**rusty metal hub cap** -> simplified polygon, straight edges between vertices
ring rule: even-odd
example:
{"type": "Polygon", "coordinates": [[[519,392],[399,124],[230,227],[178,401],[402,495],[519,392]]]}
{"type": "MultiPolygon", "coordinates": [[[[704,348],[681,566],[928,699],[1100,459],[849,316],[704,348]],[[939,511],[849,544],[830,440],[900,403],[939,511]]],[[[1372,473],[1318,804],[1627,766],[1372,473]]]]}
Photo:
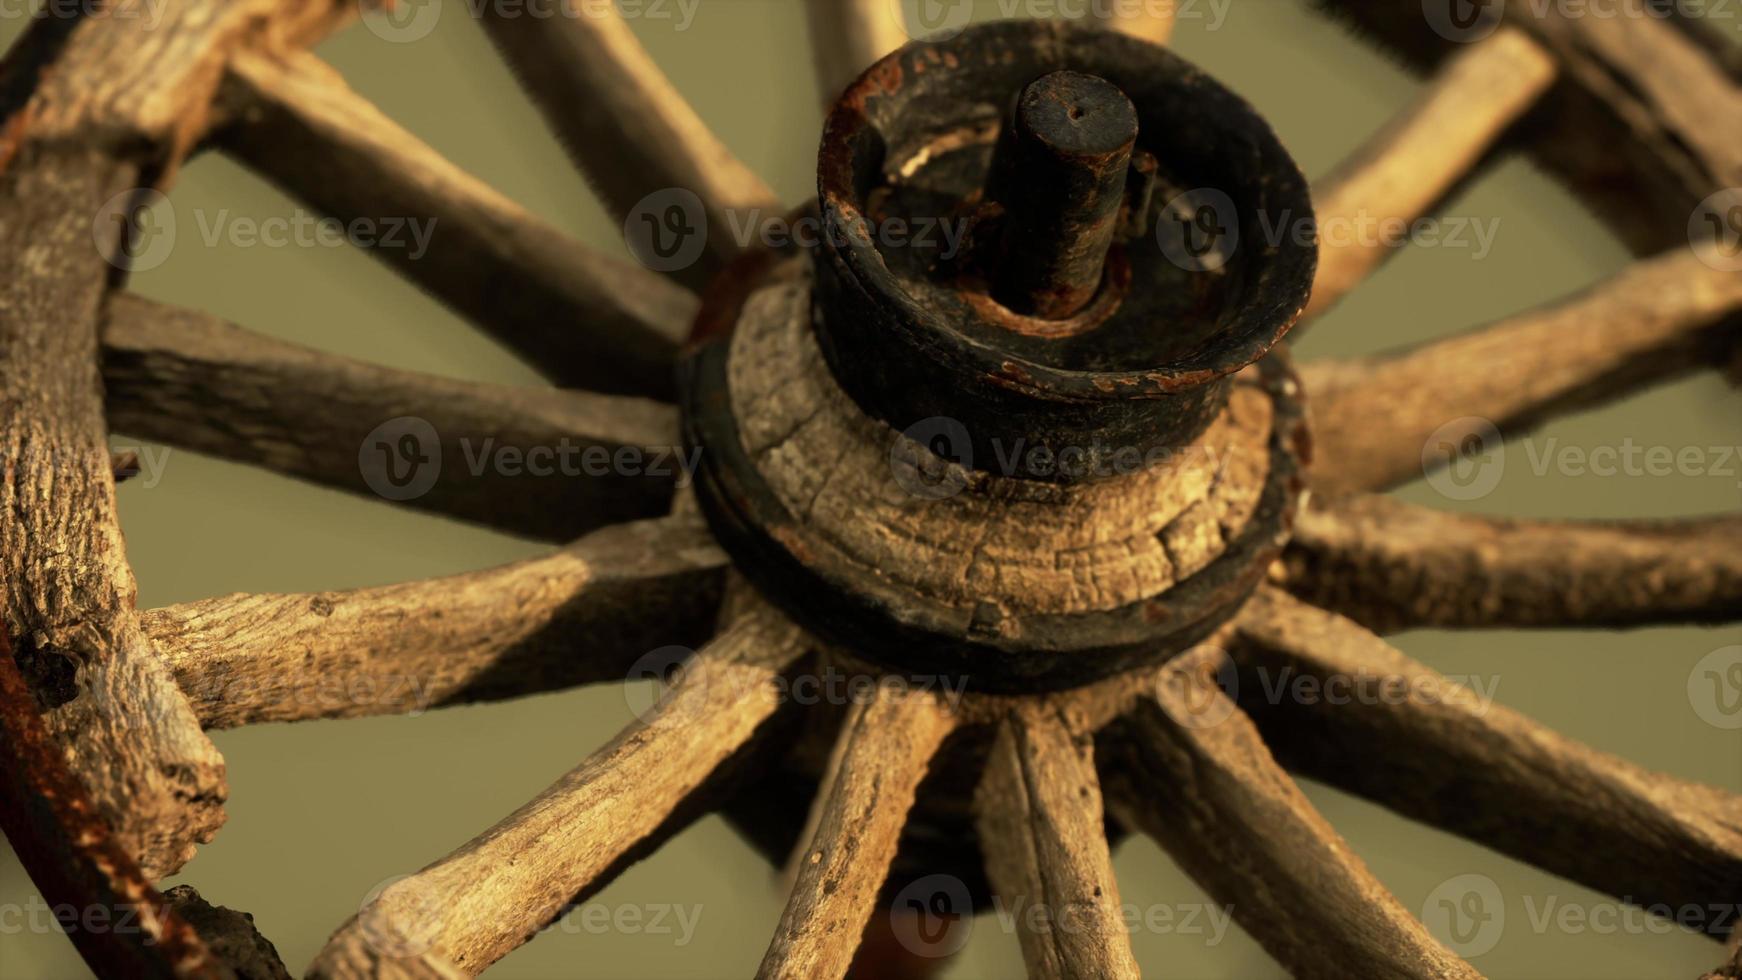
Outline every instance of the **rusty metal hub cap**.
{"type": "Polygon", "coordinates": [[[877,64],[843,95],[828,118],[819,163],[820,244],[774,264],[747,295],[703,316],[733,329],[699,346],[685,366],[686,432],[704,450],[697,494],[715,532],[758,587],[817,635],[891,671],[959,677],[985,692],[1037,691],[1075,686],[1172,655],[1212,631],[1252,591],[1285,541],[1298,499],[1306,439],[1295,382],[1277,343],[1306,305],[1317,249],[1294,240],[1264,247],[1260,215],[1311,215],[1305,181],[1268,126],[1247,104],[1170,52],[1128,37],[1052,23],[1003,22],[972,29],[945,43],[911,46],[877,64]]]}

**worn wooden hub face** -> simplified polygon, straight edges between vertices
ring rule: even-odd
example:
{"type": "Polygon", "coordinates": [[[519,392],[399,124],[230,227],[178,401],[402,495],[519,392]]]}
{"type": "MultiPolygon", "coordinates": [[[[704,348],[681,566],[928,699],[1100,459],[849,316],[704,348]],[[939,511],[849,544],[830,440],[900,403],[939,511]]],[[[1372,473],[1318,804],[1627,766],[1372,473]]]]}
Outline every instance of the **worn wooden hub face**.
{"type": "Polygon", "coordinates": [[[1264,243],[1261,224],[1287,214],[1311,221],[1304,181],[1265,123],[1234,96],[1170,53],[1124,36],[1033,21],[978,27],[947,43],[911,46],[875,66],[840,99],[828,122],[818,167],[822,243],[808,255],[776,259],[749,290],[703,316],[732,329],[700,346],[685,366],[687,436],[704,450],[697,491],[714,530],[748,578],[814,633],[894,672],[958,678],[983,691],[1016,692],[1072,687],[1172,655],[1211,632],[1254,588],[1288,537],[1307,443],[1294,379],[1276,343],[1306,305],[1316,250],[1295,242],[1264,243]],[[1242,248],[1214,240],[1241,227],[1242,248]]]}

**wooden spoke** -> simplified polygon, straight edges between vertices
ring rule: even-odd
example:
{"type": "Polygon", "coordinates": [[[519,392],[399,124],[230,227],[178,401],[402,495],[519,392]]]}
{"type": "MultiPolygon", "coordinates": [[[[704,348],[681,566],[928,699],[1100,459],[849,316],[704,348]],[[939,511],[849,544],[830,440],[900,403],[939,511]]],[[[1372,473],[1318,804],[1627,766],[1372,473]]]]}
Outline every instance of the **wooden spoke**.
{"type": "Polygon", "coordinates": [[[1742,894],[1742,796],[1650,772],[1561,736],[1415,663],[1360,626],[1274,590],[1262,589],[1239,619],[1240,692],[1287,766],[1596,889],[1640,905],[1704,906],[1742,894]],[[1350,696],[1311,701],[1266,696],[1284,673],[1348,686],[1350,696]]]}
{"type": "Polygon", "coordinates": [[[1533,106],[1555,78],[1556,60],[1522,31],[1508,26],[1450,60],[1422,96],[1312,190],[1321,237],[1319,266],[1310,304],[1303,320],[1324,312],[1366,278],[1401,242],[1383,240],[1385,223],[1412,223],[1447,194],[1469,172],[1514,121],[1533,106]]]}
{"type": "Polygon", "coordinates": [[[599,530],[553,555],[457,576],[341,592],[226,596],[145,612],[142,621],[207,727],[417,711],[428,707],[517,696],[584,683],[623,678],[637,659],[662,646],[692,646],[708,635],[718,606],[725,559],[698,521],[670,518],[599,530]]]}
{"type": "Polygon", "coordinates": [[[673,356],[698,305],[691,294],[639,266],[598,253],[565,236],[440,156],[348,88],[336,72],[312,55],[297,53],[280,57],[244,54],[232,62],[227,93],[232,123],[219,131],[219,145],[289,192],[341,221],[371,221],[384,240],[369,251],[439,299],[475,322],[556,382],[615,393],[669,397],[674,390],[673,356]],[[399,229],[396,248],[385,243],[390,229],[399,229]]]}
{"type": "Polygon", "coordinates": [[[807,0],[806,4],[812,57],[825,112],[852,81],[870,65],[907,43],[909,38],[900,19],[901,7],[884,0],[807,0]]]}
{"type": "Polygon", "coordinates": [[[1174,660],[1157,675],[1154,697],[1141,699],[1134,712],[1106,732],[1101,746],[1118,764],[1104,768],[1109,805],[1122,821],[1151,835],[1286,968],[1299,977],[1476,977],[1476,973],[1441,946],[1383,887],[1278,766],[1253,725],[1212,682],[1221,658],[1207,646],[1174,660]]]}
{"type": "Polygon", "coordinates": [[[1003,724],[975,800],[977,826],[991,881],[1006,906],[1023,910],[1020,938],[1029,975],[1033,978],[1114,977],[1135,978],[1140,974],[1131,950],[1104,829],[1100,783],[1094,766],[1092,738],[1079,733],[1083,727],[1046,710],[1023,711],[1003,724]],[[1045,917],[1029,918],[1030,908],[1044,909],[1045,917]]]}
{"type": "Polygon", "coordinates": [[[774,193],[715,136],[648,55],[612,4],[593,4],[579,15],[548,18],[514,16],[491,4],[485,8],[484,26],[577,164],[619,220],[663,222],[671,206],[679,207],[686,229],[707,231],[707,248],[700,260],[672,274],[699,289],[739,250],[731,229],[784,213],[774,193]],[[701,214],[677,198],[684,192],[695,195],[701,214]]]}
{"type": "Polygon", "coordinates": [[[757,974],[763,980],[827,980],[844,976],[875,907],[876,898],[896,854],[902,827],[932,757],[956,723],[952,710],[931,694],[879,686],[875,699],[852,707],[837,741],[819,796],[815,827],[777,931],[757,974]]]}
{"type": "Polygon", "coordinates": [[[1697,252],[1683,248],[1643,262],[1587,291],[1556,304],[1424,346],[1361,360],[1310,364],[1303,375],[1313,401],[1318,457],[1328,462],[1315,473],[1315,488],[1326,494],[1387,489],[1422,475],[1424,459],[1442,462],[1466,439],[1483,434],[1489,424],[1502,433],[1527,429],[1560,413],[1608,401],[1648,383],[1713,361],[1724,337],[1726,315],[1742,310],[1742,277],[1706,264],[1697,252]],[[1445,447],[1427,445],[1432,436],[1445,447]]]}
{"type": "Polygon", "coordinates": [[[1167,44],[1172,34],[1179,0],[1121,0],[1117,2],[1096,5],[1091,8],[1091,15],[1100,17],[1108,27],[1155,44],[1167,44]]]}
{"type": "Polygon", "coordinates": [[[629,729],[522,808],[447,857],[383,890],[378,898],[338,930],[309,970],[311,978],[476,974],[523,943],[556,917],[571,899],[616,869],[617,862],[685,806],[716,770],[751,739],[779,705],[777,677],[806,651],[802,633],[772,612],[759,611],[739,618],[690,662],[672,691],[644,722],[629,729]]]}
{"type": "Polygon", "coordinates": [[[239,980],[291,980],[291,975],[286,969],[275,947],[257,931],[250,916],[229,908],[211,905],[190,885],[179,885],[167,890],[163,897],[169,910],[192,927],[210,950],[213,957],[228,967],[239,980]]]}
{"type": "Polygon", "coordinates": [[[1299,597],[1384,633],[1423,627],[1616,627],[1742,621],[1742,515],[1658,521],[1528,521],[1441,512],[1381,496],[1365,495],[1314,502],[1301,516],[1284,562],[1286,588],[1299,597]]]}
{"type": "Polygon", "coordinates": [[[380,367],[303,348],[246,331],[212,316],[118,293],[109,300],[103,335],[103,372],[110,425],[122,432],[275,470],[332,486],[546,540],[567,541],[598,526],[666,513],[676,485],[687,482],[694,458],[681,445],[675,408],[654,401],[565,390],[475,384],[380,367]]]}

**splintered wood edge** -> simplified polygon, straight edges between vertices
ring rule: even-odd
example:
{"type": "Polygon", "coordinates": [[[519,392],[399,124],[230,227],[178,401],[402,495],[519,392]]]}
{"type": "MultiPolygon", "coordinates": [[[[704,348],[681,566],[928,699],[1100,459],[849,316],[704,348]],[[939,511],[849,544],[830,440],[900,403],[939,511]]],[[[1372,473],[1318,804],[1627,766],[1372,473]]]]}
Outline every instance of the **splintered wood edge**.
{"type": "Polygon", "coordinates": [[[372,365],[258,335],[208,315],[117,292],[108,299],[102,331],[103,376],[109,425],[116,431],[266,468],[315,482],[541,539],[566,541],[600,526],[665,514],[676,482],[687,477],[676,409],[659,402],[571,390],[479,384],[372,365]],[[384,483],[389,458],[399,463],[397,439],[412,434],[435,473],[429,485],[384,483]],[[506,470],[493,464],[506,452],[519,453],[520,465],[506,470]],[[613,463],[620,449],[634,453],[636,466],[620,468],[613,463]]]}
{"type": "Polygon", "coordinates": [[[1407,225],[1429,210],[1463,179],[1519,117],[1531,108],[1556,78],[1556,59],[1519,29],[1504,28],[1446,63],[1419,98],[1372,137],[1369,142],[1313,187],[1317,224],[1321,234],[1319,263],[1311,299],[1303,322],[1324,312],[1357,286],[1401,244],[1342,240],[1353,228],[1376,234],[1380,223],[1400,219],[1407,225]]]}
{"type": "Polygon", "coordinates": [[[739,616],[687,664],[671,693],[640,723],[633,725],[536,798],[469,843],[421,871],[393,883],[336,933],[309,971],[313,978],[476,974],[532,937],[561,912],[571,898],[617,866],[617,860],[650,835],[740,747],[780,705],[776,679],[808,650],[802,632],[769,609],[739,616]]]}
{"type": "Polygon", "coordinates": [[[1122,822],[1147,832],[1279,962],[1300,978],[1339,978],[1348,976],[1474,978],[1479,974],[1444,948],[1392,896],[1279,767],[1250,720],[1214,684],[1221,652],[1207,648],[1179,657],[1154,675],[1154,694],[1101,736],[1107,803],[1122,822]]]}
{"type": "Polygon", "coordinates": [[[1314,362],[1302,368],[1303,385],[1313,402],[1315,456],[1322,461],[1311,476],[1315,491],[1332,494],[1388,489],[1424,473],[1424,460],[1445,461],[1441,445],[1456,448],[1473,436],[1485,444],[1532,427],[1568,411],[1601,404],[1649,384],[1717,361],[1731,315],[1742,309],[1742,275],[1721,270],[1703,251],[1683,248],[1638,263],[1590,289],[1546,307],[1507,318],[1475,330],[1408,349],[1351,361],[1314,362]]]}
{"type": "Polygon", "coordinates": [[[1409,659],[1355,623],[1265,587],[1238,618],[1233,649],[1240,699],[1266,733],[1284,763],[1311,776],[1559,875],[1643,906],[1664,903],[1675,909],[1742,893],[1742,795],[1656,773],[1567,738],[1409,659]],[[1285,669],[1293,676],[1344,679],[1387,695],[1339,700],[1337,704],[1270,696],[1285,669]]]}
{"type": "Polygon", "coordinates": [[[739,250],[730,229],[751,221],[754,212],[769,220],[785,213],[774,193],[714,134],[658,67],[612,3],[577,17],[538,18],[518,16],[487,5],[482,24],[569,154],[619,222],[630,219],[649,195],[689,192],[699,199],[708,229],[707,248],[700,260],[671,274],[695,288],[703,288],[739,250]]]}
{"type": "Polygon", "coordinates": [[[764,980],[838,980],[845,975],[897,850],[900,834],[929,762],[958,721],[948,706],[928,693],[879,686],[876,698],[853,706],[843,727],[816,803],[815,831],[799,863],[799,874],[757,975],[764,980]]]}
{"type": "Polygon", "coordinates": [[[1137,977],[1140,973],[1132,953],[1104,829],[1101,792],[1094,762],[1093,740],[1078,713],[1051,706],[1017,711],[1001,726],[975,798],[976,823],[992,884],[1002,904],[1019,914],[1019,937],[1030,978],[1137,977]]]}
{"type": "Polygon", "coordinates": [[[141,621],[208,729],[255,723],[416,712],[440,706],[521,696],[585,683],[624,679],[637,659],[661,647],[698,645],[711,633],[727,561],[698,519],[671,517],[605,528],[549,555],[482,571],[386,586],[305,594],[235,594],[144,612],[141,621]]]}
{"type": "Polygon", "coordinates": [[[561,232],[447,160],[349,88],[337,72],[306,51],[277,54],[245,53],[232,60],[225,90],[229,123],[218,131],[219,146],[290,193],[342,221],[427,222],[420,248],[412,225],[397,248],[378,245],[368,251],[472,321],[557,383],[611,392],[669,398],[672,393],[672,360],[699,305],[694,295],[640,265],[591,249],[561,232]]]}
{"type": "Polygon", "coordinates": [[[1274,567],[1273,580],[1304,600],[1346,616],[1379,633],[1431,627],[1606,627],[1742,621],[1742,514],[1652,521],[1531,521],[1441,512],[1373,494],[1339,499],[1316,498],[1301,514],[1282,563],[1274,567]]]}

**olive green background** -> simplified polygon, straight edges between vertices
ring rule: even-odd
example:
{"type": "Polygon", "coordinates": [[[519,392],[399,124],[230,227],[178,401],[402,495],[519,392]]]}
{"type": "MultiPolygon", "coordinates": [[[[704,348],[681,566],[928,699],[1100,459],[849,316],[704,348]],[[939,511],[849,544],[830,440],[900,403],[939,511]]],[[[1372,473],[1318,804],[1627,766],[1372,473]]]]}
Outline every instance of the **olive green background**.
{"type": "MultiPolygon", "coordinates": [[[[538,792],[631,718],[622,687],[606,686],[498,705],[441,710],[420,716],[266,726],[214,734],[230,769],[229,825],[174,881],[192,882],[212,901],[249,911],[295,973],[375,886],[440,856],[538,792]]],[[[154,486],[139,478],[118,491],[143,607],[229,592],[341,588],[463,571],[537,553],[538,546],[176,449],[154,486]]],[[[197,222],[292,215],[297,205],[232,162],[208,155],[186,167],[172,193],[181,234],[168,263],[135,279],[143,294],[216,312],[258,331],[374,362],[487,381],[536,384],[533,373],[366,255],[347,248],[206,247],[197,222]]],[[[1417,634],[1397,638],[1401,648],[1446,672],[1497,679],[1499,700],[1585,742],[1674,775],[1742,790],[1742,733],[1705,723],[1690,705],[1688,675],[1702,655],[1742,641],[1742,630],[1417,634]]],[[[1629,259],[1591,214],[1525,162],[1502,164],[1447,207],[1446,214],[1501,221],[1492,255],[1450,248],[1409,250],[1317,327],[1301,356],[1357,354],[1444,334],[1569,293],[1622,267],[1629,259]]],[[[459,164],[588,243],[626,255],[620,231],[587,193],[459,0],[449,0],[429,37],[397,44],[355,27],[321,49],[364,95],[459,164]]],[[[1692,934],[1599,934],[1533,926],[1531,907],[1607,904],[1607,898],[1314,784],[1306,791],[1404,905],[1417,912],[1438,883],[1470,872],[1492,877],[1507,897],[1502,941],[1473,963],[1499,978],[1687,978],[1717,963],[1721,948],[1692,934]]],[[[1420,83],[1359,41],[1289,0],[1234,0],[1228,7],[1188,6],[1175,47],[1254,102],[1270,119],[1309,176],[1321,175],[1417,93],[1420,83]]],[[[777,876],[719,820],[710,818],[625,875],[596,901],[610,907],[701,906],[692,941],[630,931],[553,931],[504,959],[493,977],[743,977],[751,975],[781,912],[777,876]]],[[[727,143],[790,202],[809,196],[820,117],[798,0],[701,0],[687,31],[668,19],[640,18],[634,27],[662,66],[727,143]]],[[[1533,472],[1531,453],[1549,446],[1737,445],[1741,399],[1714,376],[1704,376],[1553,425],[1531,443],[1508,446],[1504,479],[1489,497],[1460,505],[1420,482],[1402,495],[1433,506],[1535,516],[1661,516],[1736,509],[1738,476],[1602,477],[1533,472]]],[[[1137,932],[1132,941],[1146,973],[1182,978],[1281,977],[1280,969],[1237,927],[1215,945],[1202,936],[1137,932]]],[[[1154,845],[1138,838],[1116,853],[1123,900],[1140,907],[1202,903],[1205,897],[1154,845]]],[[[0,935],[0,976],[22,979],[86,975],[71,946],[60,934],[11,928],[0,935]]],[[[985,917],[946,975],[971,978],[1020,976],[1016,938],[985,917]]],[[[0,858],[0,908],[21,908],[36,893],[8,849],[0,858]]],[[[23,24],[0,19],[0,40],[11,41],[23,24]]]]}

